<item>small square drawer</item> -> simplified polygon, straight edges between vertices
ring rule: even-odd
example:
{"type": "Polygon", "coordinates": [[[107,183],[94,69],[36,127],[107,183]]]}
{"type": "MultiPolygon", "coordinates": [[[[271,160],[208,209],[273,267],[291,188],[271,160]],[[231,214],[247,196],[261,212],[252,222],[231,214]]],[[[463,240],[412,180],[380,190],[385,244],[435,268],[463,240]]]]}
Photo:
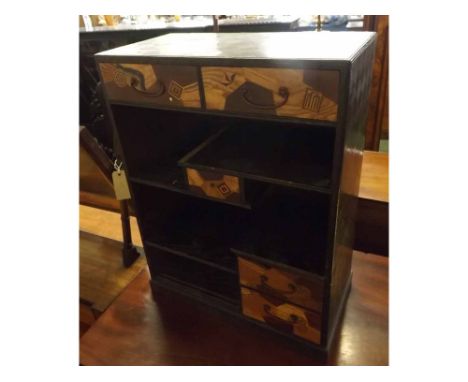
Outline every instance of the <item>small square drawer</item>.
{"type": "Polygon", "coordinates": [[[202,67],[202,76],[207,110],[219,110],[242,114],[259,114],[327,121],[337,121],[339,92],[339,71],[332,70],[269,68],[245,67],[202,67]]]}
{"type": "Polygon", "coordinates": [[[204,196],[234,203],[244,203],[243,190],[243,180],[235,176],[227,175],[221,173],[190,168],[185,168],[188,186],[192,192],[204,196]]]}
{"type": "Polygon", "coordinates": [[[281,299],[317,312],[322,312],[323,280],[314,277],[304,272],[294,271],[272,266],[238,256],[238,263],[240,284],[259,291],[263,295],[267,295],[281,299]]]}
{"type": "Polygon", "coordinates": [[[321,336],[321,315],[298,306],[285,302],[280,299],[271,296],[245,287],[241,287],[242,311],[244,315],[266,324],[280,331],[297,336],[314,343],[319,344],[321,336]]]}
{"type": "Polygon", "coordinates": [[[109,100],[113,101],[147,105],[156,105],[193,108],[200,108],[200,97],[197,71],[195,67],[188,66],[149,64],[99,63],[99,67],[106,93],[109,100]]]}

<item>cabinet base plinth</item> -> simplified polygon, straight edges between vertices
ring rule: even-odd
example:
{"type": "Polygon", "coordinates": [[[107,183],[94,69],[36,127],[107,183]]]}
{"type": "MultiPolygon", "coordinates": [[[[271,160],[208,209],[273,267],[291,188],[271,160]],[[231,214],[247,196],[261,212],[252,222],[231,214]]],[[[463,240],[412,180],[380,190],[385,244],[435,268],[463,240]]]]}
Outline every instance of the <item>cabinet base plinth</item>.
{"type": "MultiPolygon", "coordinates": [[[[152,292],[153,300],[158,302],[161,295],[166,295],[174,292],[188,302],[195,303],[200,302],[209,309],[216,311],[221,311],[235,317],[240,321],[244,322],[252,326],[273,332],[287,340],[291,346],[297,347],[306,352],[317,361],[325,365],[334,358],[333,351],[337,338],[331,338],[326,347],[323,347],[301,339],[298,337],[288,335],[283,332],[276,330],[257,321],[244,316],[241,312],[240,307],[225,303],[221,304],[219,299],[209,296],[204,298],[201,293],[191,294],[186,286],[179,288],[179,284],[160,277],[150,280],[150,285],[152,292]]],[[[351,285],[351,278],[350,276],[338,311],[336,324],[332,333],[332,337],[339,335],[338,331],[344,312],[351,285]]]]}

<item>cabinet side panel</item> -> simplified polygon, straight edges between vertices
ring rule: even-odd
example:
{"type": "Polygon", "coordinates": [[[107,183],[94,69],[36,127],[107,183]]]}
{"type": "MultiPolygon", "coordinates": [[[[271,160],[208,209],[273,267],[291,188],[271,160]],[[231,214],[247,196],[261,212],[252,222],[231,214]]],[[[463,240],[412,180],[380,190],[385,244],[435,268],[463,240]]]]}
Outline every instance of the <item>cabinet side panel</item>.
{"type": "Polygon", "coordinates": [[[329,317],[329,333],[332,334],[340,314],[340,305],[345,296],[347,284],[351,273],[352,254],[354,241],[354,230],[361,171],[362,159],[365,137],[365,128],[368,104],[368,99],[372,77],[372,65],[374,60],[375,38],[364,48],[352,63],[350,71],[350,85],[349,89],[346,127],[342,167],[338,203],[334,250],[331,274],[329,317]]]}

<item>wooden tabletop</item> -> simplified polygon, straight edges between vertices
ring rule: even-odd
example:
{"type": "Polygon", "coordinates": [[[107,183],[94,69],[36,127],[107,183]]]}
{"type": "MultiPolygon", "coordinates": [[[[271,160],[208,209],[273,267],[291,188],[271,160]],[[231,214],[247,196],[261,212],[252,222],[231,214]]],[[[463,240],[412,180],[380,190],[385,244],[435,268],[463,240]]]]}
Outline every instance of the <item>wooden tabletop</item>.
{"type": "Polygon", "coordinates": [[[359,194],[359,198],[372,200],[389,203],[388,178],[388,153],[369,151],[364,151],[359,194]]]}
{"type": "MultiPolygon", "coordinates": [[[[318,365],[323,364],[298,345],[243,321],[173,294],[160,293],[154,302],[149,286],[149,275],[145,269],[124,291],[81,339],[80,350],[80,363],[84,365],[318,365]]],[[[353,284],[337,340],[333,347],[328,364],[335,365],[388,365],[388,258],[356,252],[353,258],[353,284]]]]}

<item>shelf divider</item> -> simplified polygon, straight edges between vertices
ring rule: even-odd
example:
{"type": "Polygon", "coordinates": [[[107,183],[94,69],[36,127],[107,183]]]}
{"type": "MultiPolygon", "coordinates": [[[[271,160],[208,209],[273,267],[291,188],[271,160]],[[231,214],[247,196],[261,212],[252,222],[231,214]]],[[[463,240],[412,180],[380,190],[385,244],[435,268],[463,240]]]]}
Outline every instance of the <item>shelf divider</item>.
{"type": "Polygon", "coordinates": [[[150,178],[146,176],[131,176],[129,179],[131,182],[148,186],[167,190],[202,199],[212,201],[216,203],[221,203],[250,210],[252,205],[245,203],[246,204],[234,202],[209,197],[194,193],[187,189],[164,183],[150,178]]]}
{"type": "Polygon", "coordinates": [[[221,265],[215,263],[201,258],[197,256],[191,255],[185,252],[171,248],[172,247],[159,244],[154,241],[150,240],[145,240],[145,244],[151,247],[168,252],[177,256],[183,257],[203,264],[212,267],[216,268],[225,272],[228,272],[233,274],[237,274],[237,271],[228,267],[221,265]]]}

